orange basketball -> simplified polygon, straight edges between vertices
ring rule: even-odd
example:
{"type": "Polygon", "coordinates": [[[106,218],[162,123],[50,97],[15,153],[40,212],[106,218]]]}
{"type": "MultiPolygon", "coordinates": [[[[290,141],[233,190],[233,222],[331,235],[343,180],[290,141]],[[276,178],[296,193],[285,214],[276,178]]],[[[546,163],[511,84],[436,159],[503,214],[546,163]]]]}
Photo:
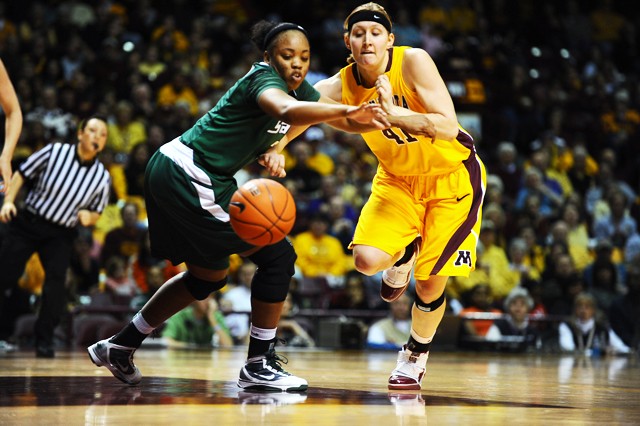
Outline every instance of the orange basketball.
{"type": "Polygon", "coordinates": [[[236,234],[246,242],[256,246],[263,246],[273,244],[282,240],[291,230],[294,224],[296,216],[296,209],[294,200],[290,192],[281,184],[271,179],[261,178],[248,181],[236,190],[231,199],[229,207],[230,223],[236,234]]]}

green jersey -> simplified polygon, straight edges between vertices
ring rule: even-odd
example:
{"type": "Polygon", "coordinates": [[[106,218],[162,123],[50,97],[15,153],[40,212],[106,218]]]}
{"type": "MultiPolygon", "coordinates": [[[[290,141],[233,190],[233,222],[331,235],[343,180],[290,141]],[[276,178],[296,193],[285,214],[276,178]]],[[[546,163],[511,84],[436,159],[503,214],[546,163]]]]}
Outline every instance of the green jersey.
{"type": "MultiPolygon", "coordinates": [[[[252,162],[286,134],[291,126],[268,115],[259,107],[257,100],[264,90],[271,88],[277,88],[287,92],[286,84],[273,68],[265,63],[255,63],[249,72],[232,87],[209,112],[199,119],[195,125],[181,136],[180,140],[194,151],[194,163],[213,175],[232,176],[243,167],[252,162]]],[[[321,95],[305,80],[297,90],[288,94],[299,100],[317,102],[321,95]]]]}
{"type": "MultiPolygon", "coordinates": [[[[152,252],[158,257],[169,259],[175,264],[184,262],[214,269],[228,268],[228,256],[233,253],[243,253],[253,247],[239,238],[233,231],[229,223],[228,205],[237,187],[234,176],[237,171],[252,162],[286,134],[291,126],[268,115],[259,106],[257,100],[264,90],[273,87],[287,92],[286,82],[266,63],[256,63],[220,100],[215,107],[206,114],[190,129],[181,136],[163,145],[152,157],[147,165],[145,183],[145,204],[148,216],[152,252]]],[[[305,80],[297,91],[288,93],[299,100],[316,102],[321,95],[305,80]]]]}

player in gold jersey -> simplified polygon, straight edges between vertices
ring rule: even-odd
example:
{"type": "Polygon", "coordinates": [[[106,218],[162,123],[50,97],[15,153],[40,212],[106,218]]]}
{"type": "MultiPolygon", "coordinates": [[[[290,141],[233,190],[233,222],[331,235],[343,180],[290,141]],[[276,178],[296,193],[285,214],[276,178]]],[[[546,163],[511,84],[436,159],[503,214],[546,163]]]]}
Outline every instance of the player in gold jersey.
{"type": "Polygon", "coordinates": [[[486,177],[484,166],[476,154],[472,137],[458,124],[453,102],[432,58],[421,48],[395,47],[391,21],[385,9],[375,3],[367,3],[354,9],[344,22],[344,41],[351,52],[348,65],[335,75],[316,84],[316,89],[324,96],[345,104],[356,105],[366,102],[379,103],[388,114],[387,118],[392,127],[363,133],[363,138],[379,161],[370,199],[363,208],[351,246],[357,270],[369,276],[382,271],[381,297],[388,302],[397,299],[408,287],[412,270],[416,281],[416,300],[412,309],[412,326],[409,340],[399,353],[397,365],[389,379],[389,389],[420,389],[432,340],[445,311],[445,286],[449,276],[467,276],[474,268],[486,177]]]}

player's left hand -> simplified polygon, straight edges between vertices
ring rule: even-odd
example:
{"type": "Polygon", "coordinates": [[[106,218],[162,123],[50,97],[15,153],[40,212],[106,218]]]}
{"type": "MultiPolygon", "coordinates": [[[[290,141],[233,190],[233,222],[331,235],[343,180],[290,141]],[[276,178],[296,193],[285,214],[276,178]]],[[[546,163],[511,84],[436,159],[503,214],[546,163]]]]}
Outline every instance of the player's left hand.
{"type": "Polygon", "coordinates": [[[347,118],[356,122],[363,124],[370,124],[382,129],[391,127],[386,118],[387,115],[380,106],[376,104],[365,103],[355,107],[350,107],[347,112],[347,118]]]}
{"type": "Polygon", "coordinates": [[[284,155],[277,152],[275,148],[271,148],[263,154],[258,158],[258,163],[267,169],[270,175],[274,177],[283,178],[286,176],[285,165],[285,160],[284,155]]]}
{"type": "Polygon", "coordinates": [[[376,90],[378,94],[379,101],[382,108],[386,113],[391,113],[393,106],[394,108],[393,97],[393,92],[390,81],[387,75],[383,74],[378,77],[375,84],[376,90]]]}

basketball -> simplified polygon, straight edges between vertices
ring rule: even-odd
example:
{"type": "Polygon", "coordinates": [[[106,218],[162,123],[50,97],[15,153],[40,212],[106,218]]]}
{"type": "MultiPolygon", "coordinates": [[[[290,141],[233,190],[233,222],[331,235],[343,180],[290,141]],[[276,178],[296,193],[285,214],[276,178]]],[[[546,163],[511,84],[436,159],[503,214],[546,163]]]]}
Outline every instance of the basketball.
{"type": "Polygon", "coordinates": [[[289,191],[281,184],[271,179],[261,178],[248,181],[236,190],[231,199],[229,207],[230,223],[236,234],[247,243],[257,246],[264,246],[276,243],[284,239],[291,230],[294,224],[296,216],[296,209],[293,197],[289,191]]]}

